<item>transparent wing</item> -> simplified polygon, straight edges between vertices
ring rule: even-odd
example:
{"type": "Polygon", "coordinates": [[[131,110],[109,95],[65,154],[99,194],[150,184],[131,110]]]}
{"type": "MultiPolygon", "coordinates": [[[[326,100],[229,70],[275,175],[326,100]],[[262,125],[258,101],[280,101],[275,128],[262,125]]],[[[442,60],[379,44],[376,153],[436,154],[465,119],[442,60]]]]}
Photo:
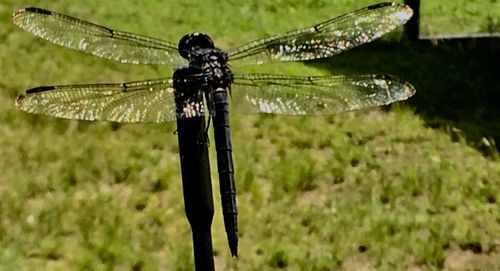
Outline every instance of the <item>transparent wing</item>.
{"type": "Polygon", "coordinates": [[[296,115],[318,115],[331,114],[388,104],[409,98],[415,93],[415,89],[410,84],[395,77],[387,75],[334,76],[294,76],[259,74],[235,75],[235,80],[232,86],[231,96],[234,110],[244,113],[266,113],[296,115]]]}
{"type": "Polygon", "coordinates": [[[329,57],[349,49],[374,40],[402,25],[407,22],[413,13],[412,9],[405,5],[396,3],[381,3],[358,10],[310,27],[254,41],[229,51],[229,57],[232,65],[253,65],[279,61],[301,61],[329,57]]]}
{"type": "Polygon", "coordinates": [[[30,113],[34,113],[69,119],[88,120],[103,120],[121,122],[154,122],[158,123],[176,120],[176,111],[173,85],[171,78],[160,79],[125,83],[109,84],[91,84],[37,87],[26,91],[16,99],[16,108],[30,113]]]}
{"type": "Polygon", "coordinates": [[[185,61],[178,53],[176,44],[157,39],[114,30],[69,16],[38,8],[28,7],[15,12],[12,19],[15,24],[24,30],[58,45],[76,50],[83,51],[96,56],[121,62],[121,63],[179,65],[185,61]]]}

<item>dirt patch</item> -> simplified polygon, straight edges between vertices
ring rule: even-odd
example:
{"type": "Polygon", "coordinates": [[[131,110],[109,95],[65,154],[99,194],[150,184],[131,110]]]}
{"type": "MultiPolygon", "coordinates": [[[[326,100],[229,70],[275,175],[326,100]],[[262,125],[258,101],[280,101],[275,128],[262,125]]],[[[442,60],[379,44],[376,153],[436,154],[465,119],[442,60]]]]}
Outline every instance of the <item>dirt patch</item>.
{"type": "Polygon", "coordinates": [[[460,250],[456,250],[449,253],[444,263],[444,270],[456,271],[463,270],[482,270],[487,271],[496,270],[500,270],[500,254],[496,252],[492,252],[491,254],[477,253],[477,254],[469,250],[464,251],[460,250]]]}
{"type": "Polygon", "coordinates": [[[347,259],[342,265],[342,266],[341,270],[366,271],[376,270],[375,265],[376,267],[376,260],[365,255],[357,255],[347,259]]]}

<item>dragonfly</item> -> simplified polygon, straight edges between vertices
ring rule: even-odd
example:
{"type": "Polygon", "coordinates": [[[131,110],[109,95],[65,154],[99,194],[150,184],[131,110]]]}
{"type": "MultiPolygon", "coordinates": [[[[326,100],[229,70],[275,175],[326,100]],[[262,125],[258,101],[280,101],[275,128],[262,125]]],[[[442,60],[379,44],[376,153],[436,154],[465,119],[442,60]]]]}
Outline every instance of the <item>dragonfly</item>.
{"type": "Polygon", "coordinates": [[[35,7],[23,8],[13,14],[13,23],[38,37],[64,47],[88,53],[95,56],[128,64],[166,65],[175,68],[172,76],[158,79],[121,83],[60,85],[35,87],[22,92],[16,100],[16,107],[22,111],[62,118],[93,121],[108,121],[130,123],[140,122],[161,123],[198,117],[212,119],[213,123],[225,229],[232,255],[237,256],[238,231],[237,220],[236,191],[228,110],[248,114],[260,113],[288,115],[326,115],[383,105],[404,100],[414,95],[415,89],[411,84],[392,75],[340,75],[316,76],[261,74],[234,74],[229,67],[257,65],[281,61],[304,61],[329,57],[377,39],[407,22],[412,15],[411,7],[397,3],[378,3],[328,20],[312,26],[259,39],[225,51],[218,48],[207,34],[191,33],[183,36],[177,44],[160,39],[119,31],[66,15],[35,7]]]}

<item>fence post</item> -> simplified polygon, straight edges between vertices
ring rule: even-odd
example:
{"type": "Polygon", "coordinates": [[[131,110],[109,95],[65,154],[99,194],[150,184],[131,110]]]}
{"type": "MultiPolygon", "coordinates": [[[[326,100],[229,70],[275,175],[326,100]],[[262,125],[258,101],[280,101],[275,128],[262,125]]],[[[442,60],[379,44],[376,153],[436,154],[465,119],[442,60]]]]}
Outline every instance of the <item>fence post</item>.
{"type": "Polygon", "coordinates": [[[184,198],[185,212],[192,230],[193,248],[194,254],[195,270],[200,271],[214,271],[213,246],[212,247],[211,227],[214,213],[214,209],[208,152],[208,142],[201,136],[205,131],[206,126],[204,117],[193,117],[195,118],[177,119],[177,129],[184,198]]]}

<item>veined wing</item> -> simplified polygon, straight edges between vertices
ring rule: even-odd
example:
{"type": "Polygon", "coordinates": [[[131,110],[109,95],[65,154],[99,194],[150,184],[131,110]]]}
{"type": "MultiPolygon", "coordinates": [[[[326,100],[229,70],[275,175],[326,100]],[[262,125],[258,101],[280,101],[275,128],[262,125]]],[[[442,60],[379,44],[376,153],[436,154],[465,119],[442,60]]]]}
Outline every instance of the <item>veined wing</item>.
{"type": "Polygon", "coordinates": [[[413,13],[412,9],[405,5],[396,3],[379,3],[329,20],[314,26],[269,37],[251,42],[229,51],[229,58],[232,65],[252,65],[278,61],[301,61],[329,57],[365,43],[370,42],[393,30],[397,27],[407,22],[413,13]]]}
{"type": "Polygon", "coordinates": [[[293,76],[261,74],[235,75],[231,94],[234,110],[246,113],[266,113],[296,115],[317,115],[332,114],[376,106],[385,105],[411,97],[416,92],[412,85],[395,77],[387,75],[334,76],[293,76]]]}
{"type": "Polygon", "coordinates": [[[173,86],[171,77],[162,79],[112,84],[89,84],[39,87],[27,90],[16,99],[16,108],[30,113],[34,113],[69,119],[88,120],[103,120],[121,122],[154,122],[158,123],[176,120],[176,111],[173,86]]]}
{"type": "Polygon", "coordinates": [[[13,22],[22,29],[58,45],[76,50],[83,51],[96,56],[121,62],[121,63],[178,65],[184,62],[183,58],[178,54],[177,45],[172,43],[157,39],[114,30],[85,21],[69,16],[38,8],[29,7],[21,9],[13,14],[13,22]]]}

